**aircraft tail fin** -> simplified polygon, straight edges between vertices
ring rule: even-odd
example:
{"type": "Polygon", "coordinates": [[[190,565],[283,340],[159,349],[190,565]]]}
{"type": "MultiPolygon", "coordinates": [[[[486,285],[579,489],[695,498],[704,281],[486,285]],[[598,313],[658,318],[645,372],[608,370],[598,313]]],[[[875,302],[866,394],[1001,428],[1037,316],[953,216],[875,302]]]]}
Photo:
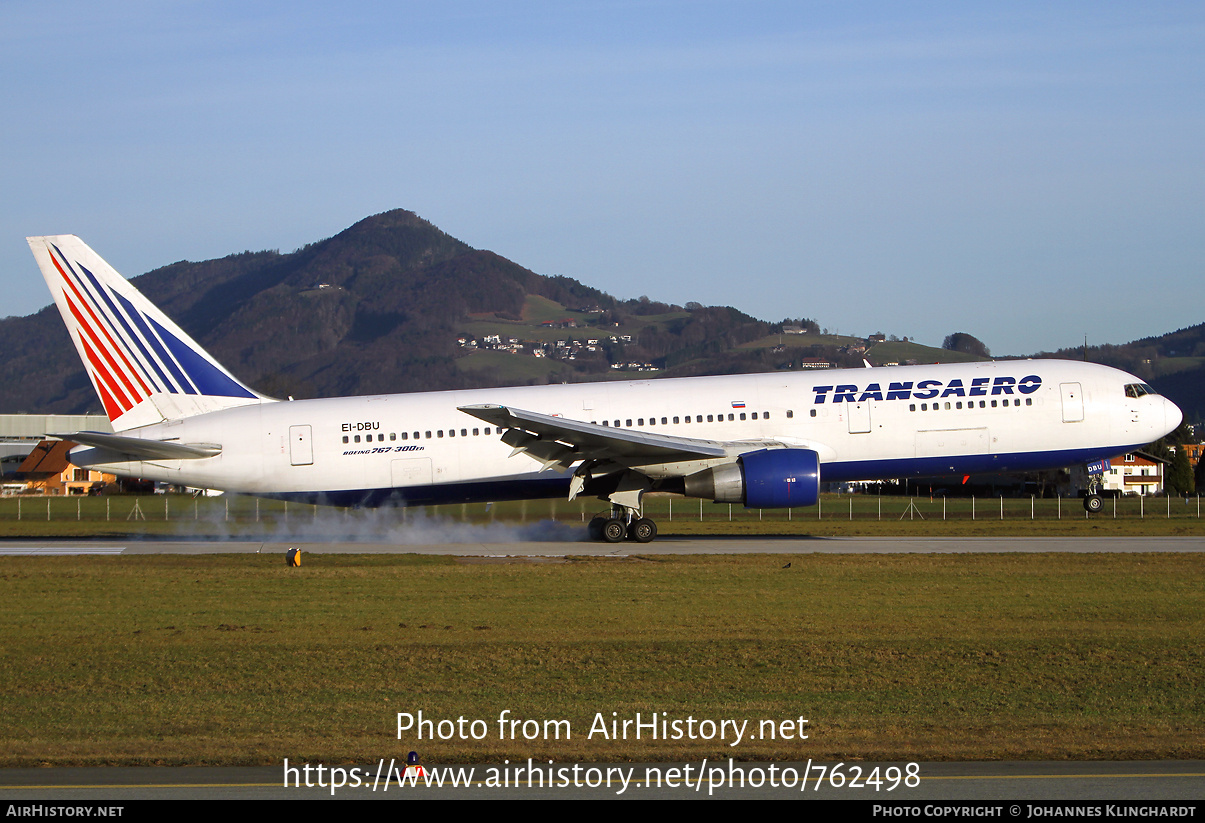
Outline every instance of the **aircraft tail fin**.
{"type": "Polygon", "coordinates": [[[86,371],[116,431],[223,409],[272,400],[245,386],[81,240],[72,235],[27,238],[86,371]]]}

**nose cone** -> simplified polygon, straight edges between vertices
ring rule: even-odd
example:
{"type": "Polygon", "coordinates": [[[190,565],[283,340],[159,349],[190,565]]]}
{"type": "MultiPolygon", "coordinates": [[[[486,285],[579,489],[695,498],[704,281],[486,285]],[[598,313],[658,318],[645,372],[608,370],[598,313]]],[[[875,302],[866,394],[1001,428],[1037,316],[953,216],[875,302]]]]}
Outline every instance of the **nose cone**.
{"type": "Polygon", "coordinates": [[[1166,398],[1162,398],[1164,403],[1165,423],[1165,434],[1169,433],[1177,428],[1183,420],[1183,414],[1177,405],[1166,398]]]}

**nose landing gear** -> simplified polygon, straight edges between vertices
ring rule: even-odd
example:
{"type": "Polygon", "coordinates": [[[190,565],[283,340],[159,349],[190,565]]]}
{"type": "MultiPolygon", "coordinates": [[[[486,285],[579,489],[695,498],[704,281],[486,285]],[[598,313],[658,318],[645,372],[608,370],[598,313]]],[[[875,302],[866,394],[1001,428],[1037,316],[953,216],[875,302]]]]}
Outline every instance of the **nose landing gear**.
{"type": "Polygon", "coordinates": [[[1102,474],[1092,472],[1096,467],[1096,463],[1089,467],[1089,478],[1085,496],[1083,499],[1083,504],[1085,511],[1091,514],[1099,513],[1103,508],[1103,500],[1100,493],[1101,489],[1101,480],[1102,474]]]}

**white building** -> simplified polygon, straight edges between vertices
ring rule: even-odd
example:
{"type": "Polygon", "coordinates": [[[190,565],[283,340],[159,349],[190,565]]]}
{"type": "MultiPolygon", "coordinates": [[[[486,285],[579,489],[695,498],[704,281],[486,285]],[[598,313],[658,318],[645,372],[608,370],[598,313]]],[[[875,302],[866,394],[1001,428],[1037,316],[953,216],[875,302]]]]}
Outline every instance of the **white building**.
{"type": "MultiPolygon", "coordinates": [[[[1101,491],[1107,495],[1162,495],[1164,487],[1165,461],[1140,452],[1132,452],[1112,458],[1110,462],[1110,469],[1105,472],[1101,479],[1101,491]]],[[[1087,487],[1087,473],[1083,466],[1076,466],[1071,470],[1070,485],[1073,490],[1081,490],[1087,487]]]]}

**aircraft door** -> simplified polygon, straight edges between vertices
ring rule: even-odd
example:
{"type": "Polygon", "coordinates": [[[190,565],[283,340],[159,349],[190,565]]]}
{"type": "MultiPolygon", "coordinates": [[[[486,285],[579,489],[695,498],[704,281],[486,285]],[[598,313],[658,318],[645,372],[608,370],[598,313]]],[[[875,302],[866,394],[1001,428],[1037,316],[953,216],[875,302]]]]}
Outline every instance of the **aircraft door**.
{"type": "Polygon", "coordinates": [[[848,433],[869,433],[871,429],[871,405],[868,399],[861,402],[851,403],[846,406],[846,413],[848,417],[848,433]]]}
{"type": "Polygon", "coordinates": [[[1080,382],[1073,383],[1061,383],[1060,388],[1062,403],[1062,422],[1081,422],[1084,418],[1084,408],[1080,382]]]}
{"type": "Polygon", "coordinates": [[[289,428],[290,451],[291,466],[313,465],[313,452],[311,434],[311,425],[296,425],[289,428]]]}

